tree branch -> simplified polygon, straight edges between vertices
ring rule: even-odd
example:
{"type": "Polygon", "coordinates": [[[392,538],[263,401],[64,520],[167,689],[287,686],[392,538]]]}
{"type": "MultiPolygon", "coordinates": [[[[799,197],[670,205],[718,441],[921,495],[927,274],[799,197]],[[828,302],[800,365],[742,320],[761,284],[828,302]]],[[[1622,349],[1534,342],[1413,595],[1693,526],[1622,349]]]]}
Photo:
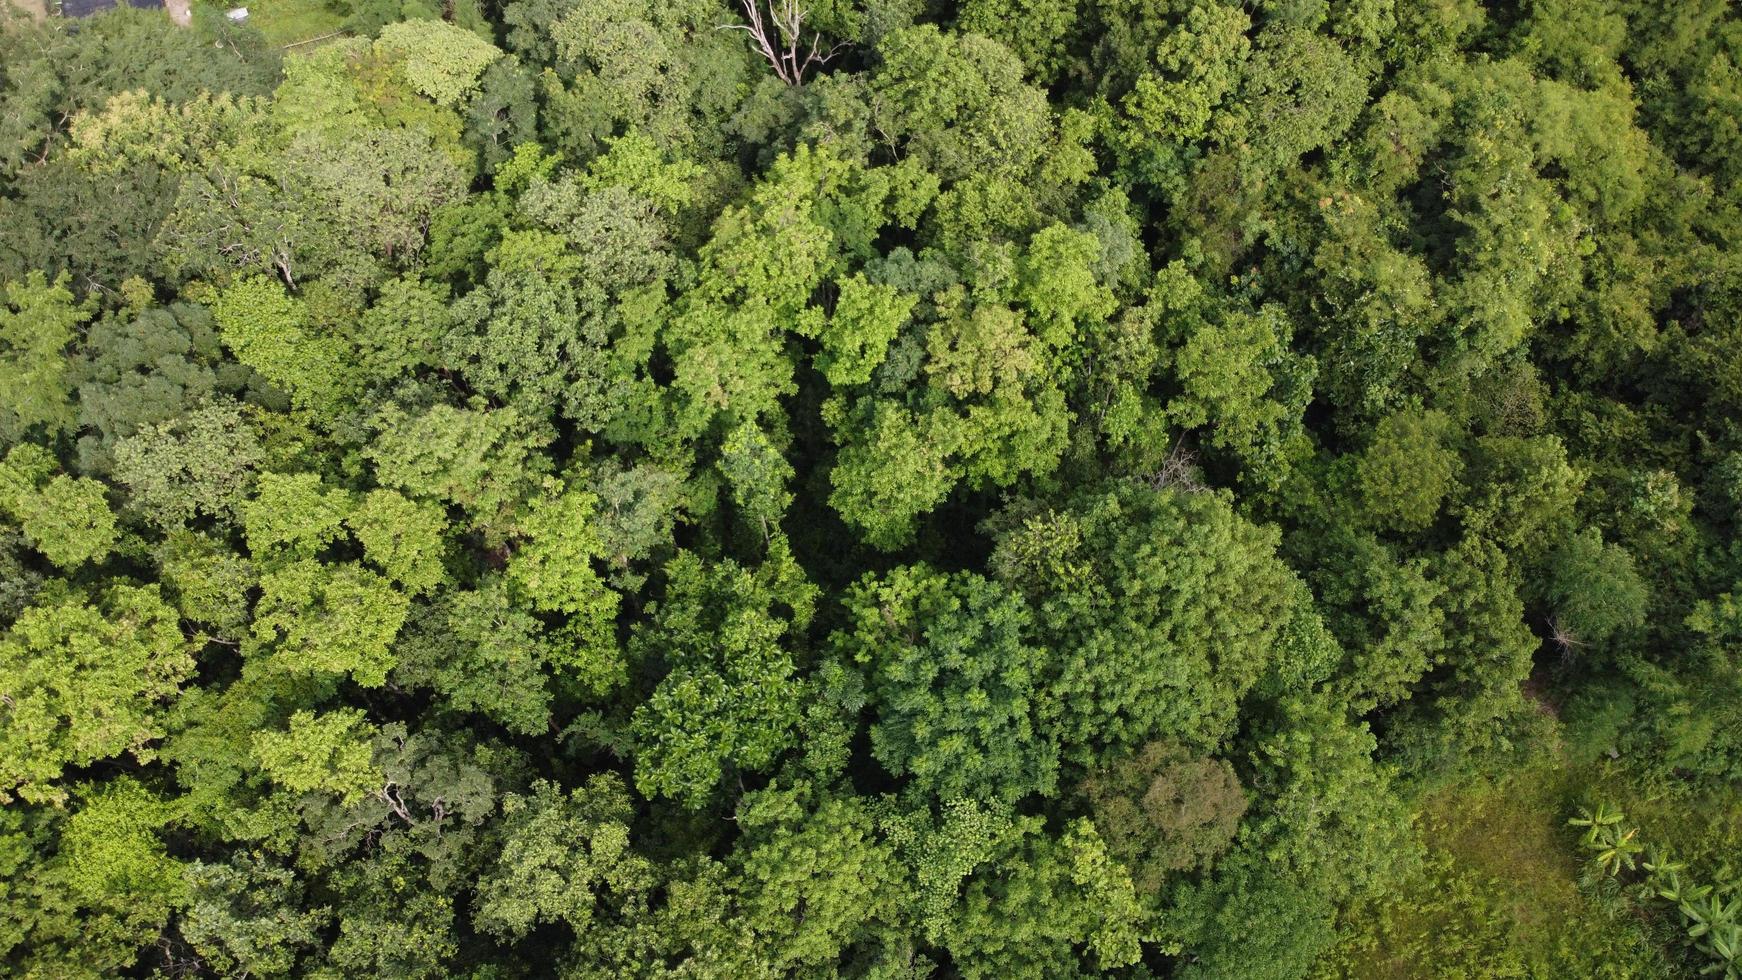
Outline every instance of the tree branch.
{"type": "Polygon", "coordinates": [[[799,87],[803,85],[806,74],[825,65],[848,45],[843,41],[823,51],[820,32],[812,32],[808,49],[804,49],[803,22],[806,13],[797,0],[740,0],[748,25],[719,25],[721,30],[741,30],[750,35],[759,54],[773,69],[778,77],[789,86],[799,87]]]}

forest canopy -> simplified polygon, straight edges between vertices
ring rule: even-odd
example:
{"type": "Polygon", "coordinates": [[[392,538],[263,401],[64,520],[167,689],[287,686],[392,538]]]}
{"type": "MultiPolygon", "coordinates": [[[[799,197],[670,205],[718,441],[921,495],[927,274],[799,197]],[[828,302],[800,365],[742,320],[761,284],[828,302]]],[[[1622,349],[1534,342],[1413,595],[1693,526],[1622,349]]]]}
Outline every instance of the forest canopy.
{"type": "Polygon", "coordinates": [[[263,0],[244,21],[197,0],[189,23],[125,6],[77,19],[0,4],[0,973],[25,977],[1158,978],[1742,976],[1742,387],[1742,18],[1726,0],[815,0],[263,0]]]}

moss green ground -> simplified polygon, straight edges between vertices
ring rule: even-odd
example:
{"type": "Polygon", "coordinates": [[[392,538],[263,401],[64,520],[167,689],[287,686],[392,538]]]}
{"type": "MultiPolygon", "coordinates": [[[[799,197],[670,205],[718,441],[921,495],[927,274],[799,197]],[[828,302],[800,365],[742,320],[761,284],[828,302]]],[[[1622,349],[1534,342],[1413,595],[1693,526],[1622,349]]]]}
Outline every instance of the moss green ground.
{"type": "Polygon", "coordinates": [[[1551,758],[1518,772],[1504,783],[1472,782],[1431,795],[1416,819],[1426,858],[1403,888],[1346,914],[1341,944],[1319,963],[1319,977],[1400,978],[1644,978],[1697,976],[1677,942],[1676,923],[1619,895],[1581,890],[1576,834],[1565,825],[1573,809],[1603,799],[1621,807],[1647,844],[1660,846],[1709,877],[1742,845],[1742,796],[1692,793],[1669,781],[1643,778],[1610,759],[1573,767],[1551,758]]]}
{"type": "Polygon", "coordinates": [[[319,38],[337,31],[346,17],[320,0],[220,0],[216,5],[225,10],[238,6],[246,6],[249,12],[248,23],[260,31],[270,44],[276,47],[283,47],[319,38]]]}

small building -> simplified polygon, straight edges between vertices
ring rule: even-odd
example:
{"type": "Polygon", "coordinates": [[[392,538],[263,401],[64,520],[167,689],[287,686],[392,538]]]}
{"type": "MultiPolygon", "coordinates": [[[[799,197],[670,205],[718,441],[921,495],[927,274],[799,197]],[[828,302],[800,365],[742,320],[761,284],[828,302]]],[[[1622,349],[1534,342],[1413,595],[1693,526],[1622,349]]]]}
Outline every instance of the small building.
{"type": "Polygon", "coordinates": [[[60,0],[58,11],[61,16],[71,18],[81,18],[123,5],[139,9],[161,9],[164,5],[164,0],[60,0]]]}

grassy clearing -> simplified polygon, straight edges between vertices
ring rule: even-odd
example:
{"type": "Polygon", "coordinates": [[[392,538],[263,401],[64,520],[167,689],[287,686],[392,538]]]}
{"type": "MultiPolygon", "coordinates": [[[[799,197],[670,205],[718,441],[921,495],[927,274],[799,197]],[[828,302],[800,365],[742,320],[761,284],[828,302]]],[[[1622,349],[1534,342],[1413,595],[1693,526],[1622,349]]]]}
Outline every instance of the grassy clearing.
{"type": "Polygon", "coordinates": [[[1623,808],[1640,827],[1642,838],[1670,849],[1699,869],[1715,868],[1742,843],[1742,808],[1736,795],[1689,794],[1670,784],[1643,780],[1611,761],[1567,769],[1549,760],[1522,770],[1503,783],[1475,782],[1444,791],[1426,800],[1416,824],[1427,851],[1422,867],[1397,891],[1345,915],[1342,941],[1318,966],[1320,978],[1546,978],[1579,977],[1628,978],[1681,977],[1691,972],[1675,939],[1675,925],[1623,899],[1604,900],[1579,889],[1581,862],[1565,820],[1574,807],[1604,799],[1623,808]],[[1710,816],[1689,820],[1690,809],[1710,816]]]}
{"type": "Polygon", "coordinates": [[[248,24],[260,31],[271,45],[280,47],[320,37],[338,31],[346,16],[320,0],[220,0],[218,6],[225,10],[235,6],[246,6],[249,12],[248,24]]]}
{"type": "Polygon", "coordinates": [[[47,18],[47,10],[45,0],[0,0],[0,3],[8,4],[14,9],[36,20],[41,20],[47,18]]]}

